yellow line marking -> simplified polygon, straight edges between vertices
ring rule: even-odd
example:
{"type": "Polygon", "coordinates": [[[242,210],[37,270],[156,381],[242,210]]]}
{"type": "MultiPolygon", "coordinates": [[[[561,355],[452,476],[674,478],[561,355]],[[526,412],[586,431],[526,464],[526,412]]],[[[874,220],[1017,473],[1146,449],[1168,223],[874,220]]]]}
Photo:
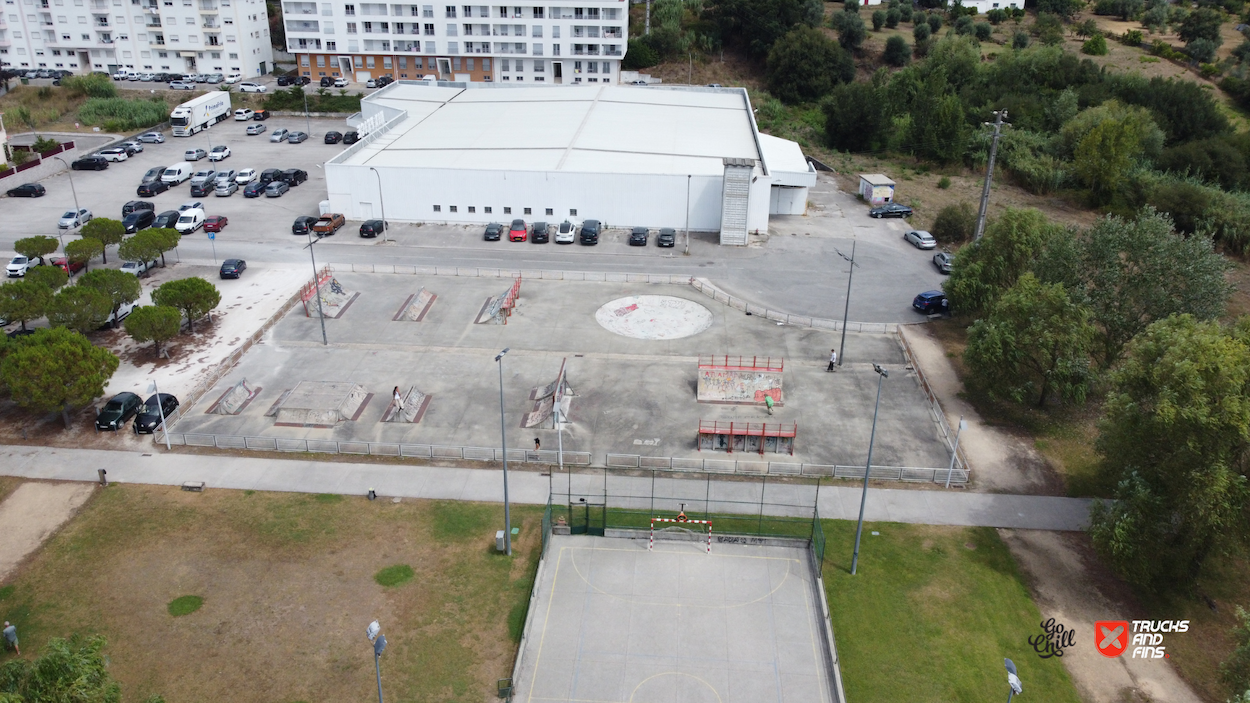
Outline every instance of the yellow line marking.
{"type": "Polygon", "coordinates": [[[532,701],[534,688],[538,679],[538,672],[548,627],[549,618],[552,611],[552,605],[564,553],[566,547],[561,547],[559,556],[558,556],[556,569],[553,575],[551,591],[547,608],[547,612],[544,618],[543,633],[540,639],[540,643],[534,666],[528,700],[532,701]]]}
{"type": "MultiPolygon", "coordinates": [[[[813,622],[814,618],[818,617],[823,619],[823,615],[818,603],[813,602],[814,598],[810,587],[804,589],[805,601],[808,611],[807,621],[809,629],[809,636],[812,646],[813,662],[816,666],[818,674],[818,681],[826,677],[820,673],[824,668],[822,664],[823,657],[818,650],[816,635],[813,622]]],[[[826,696],[829,682],[825,681],[821,688],[821,701],[827,700],[826,696]]],[[[814,578],[814,585],[821,583],[814,578]]]]}
{"type": "Polygon", "coordinates": [[[695,675],[676,671],[669,672],[663,672],[655,674],[645,679],[638,684],[631,693],[627,703],[633,703],[634,698],[641,687],[651,680],[661,676],[685,676],[700,682],[709,688],[720,702],[724,702],[718,691],[709,683],[705,680],[695,675]]]}

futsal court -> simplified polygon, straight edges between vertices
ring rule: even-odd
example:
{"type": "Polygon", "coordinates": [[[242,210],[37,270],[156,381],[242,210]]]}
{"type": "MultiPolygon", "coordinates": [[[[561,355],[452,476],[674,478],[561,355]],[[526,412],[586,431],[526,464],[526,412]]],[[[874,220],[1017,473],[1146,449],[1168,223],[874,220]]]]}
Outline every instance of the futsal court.
{"type": "Polygon", "coordinates": [[[657,538],[649,552],[647,539],[553,535],[549,544],[517,676],[513,700],[537,703],[556,701],[588,703],[810,703],[831,701],[829,659],[817,590],[806,547],[758,546],[712,542],[710,554],[705,535],[692,529],[689,542],[657,538]]]}

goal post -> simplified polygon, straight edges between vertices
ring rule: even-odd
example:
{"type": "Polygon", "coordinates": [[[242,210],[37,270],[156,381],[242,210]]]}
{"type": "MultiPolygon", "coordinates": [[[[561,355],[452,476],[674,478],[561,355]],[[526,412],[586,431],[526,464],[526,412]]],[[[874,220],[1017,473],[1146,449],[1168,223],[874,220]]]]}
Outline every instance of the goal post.
{"type": "Polygon", "coordinates": [[[676,518],[669,518],[651,517],[650,522],[650,533],[648,550],[652,552],[654,545],[654,541],[655,527],[656,523],[673,523],[680,526],[694,524],[706,526],[707,533],[706,551],[709,555],[711,551],[712,535],[712,521],[708,520],[697,520],[689,519],[682,513],[676,518]]]}

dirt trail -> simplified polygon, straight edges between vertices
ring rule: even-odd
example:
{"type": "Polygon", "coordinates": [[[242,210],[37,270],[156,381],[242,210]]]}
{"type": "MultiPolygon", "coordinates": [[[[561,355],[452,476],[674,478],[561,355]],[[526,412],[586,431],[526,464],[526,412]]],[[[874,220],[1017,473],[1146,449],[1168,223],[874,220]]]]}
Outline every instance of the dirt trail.
{"type": "Polygon", "coordinates": [[[33,552],[64,523],[73,516],[92,494],[94,488],[91,484],[75,483],[45,483],[34,482],[22,484],[0,504],[0,535],[4,536],[0,543],[0,581],[8,577],[27,555],[33,552]]]}
{"type": "Polygon", "coordinates": [[[1099,703],[1112,701],[1174,703],[1202,703],[1202,699],[1182,680],[1166,659],[1133,659],[1126,653],[1112,659],[1101,655],[1094,645],[1094,622],[1100,620],[1131,620],[1142,617],[1129,606],[1122,585],[1105,573],[1095,560],[1084,534],[1000,529],[999,532],[1027,576],[1031,592],[1044,620],[1052,617],[1069,629],[1075,629],[1075,644],[1064,651],[1062,660],[1084,700],[1099,703]]]}

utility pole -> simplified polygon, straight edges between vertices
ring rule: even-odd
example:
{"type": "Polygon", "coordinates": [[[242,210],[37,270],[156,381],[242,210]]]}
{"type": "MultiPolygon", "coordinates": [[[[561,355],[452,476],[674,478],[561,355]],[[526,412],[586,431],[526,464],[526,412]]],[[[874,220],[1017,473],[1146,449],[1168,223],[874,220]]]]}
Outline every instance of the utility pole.
{"type": "Polygon", "coordinates": [[[851,284],[853,277],[853,270],[856,265],[854,259],[857,240],[853,240],[852,245],[852,252],[849,258],[840,251],[835,249],[839,256],[848,261],[850,269],[848,273],[848,284],[846,300],[844,308],[844,317],[842,329],[841,341],[838,350],[839,355],[837,364],[840,369],[845,359],[845,340],[846,332],[849,316],[849,302],[851,291],[851,284]]]}
{"type": "Polygon", "coordinates": [[[975,231],[974,241],[978,241],[982,238],[984,231],[993,172],[995,162],[997,145],[1004,125],[1004,120],[1007,116],[1007,109],[992,112],[996,118],[994,123],[984,123],[985,125],[994,127],[987,168],[975,231]]]}

